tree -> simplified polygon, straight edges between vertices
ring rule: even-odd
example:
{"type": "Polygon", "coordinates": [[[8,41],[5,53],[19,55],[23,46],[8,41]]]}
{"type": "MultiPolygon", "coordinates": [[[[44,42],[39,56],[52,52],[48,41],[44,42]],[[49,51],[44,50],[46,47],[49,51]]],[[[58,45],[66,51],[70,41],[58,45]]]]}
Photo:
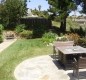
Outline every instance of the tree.
{"type": "Polygon", "coordinates": [[[5,26],[14,26],[20,23],[20,18],[24,16],[25,14],[26,16],[27,10],[26,6],[28,6],[26,4],[27,0],[5,0],[3,1],[5,2],[1,3],[0,10],[0,16],[2,21],[5,26]]]}
{"type": "Polygon", "coordinates": [[[82,5],[81,4],[82,8],[83,8],[82,11],[84,13],[86,14],[86,0],[82,0],[82,2],[81,3],[82,3],[82,5]],[[82,2],[83,2],[83,3],[82,2]]]}
{"type": "Polygon", "coordinates": [[[39,11],[35,8],[34,10],[31,10],[32,14],[35,15],[39,15],[39,11]]]}
{"type": "Polygon", "coordinates": [[[41,5],[38,5],[39,12],[41,9],[41,5]]]}
{"type": "Polygon", "coordinates": [[[69,14],[71,11],[71,9],[72,11],[75,6],[76,8],[74,1],[75,0],[48,0],[49,5],[50,3],[50,7],[49,11],[53,13],[55,17],[56,16],[59,15],[61,25],[60,26],[60,30],[63,32],[67,31],[66,30],[66,19],[69,14]]]}

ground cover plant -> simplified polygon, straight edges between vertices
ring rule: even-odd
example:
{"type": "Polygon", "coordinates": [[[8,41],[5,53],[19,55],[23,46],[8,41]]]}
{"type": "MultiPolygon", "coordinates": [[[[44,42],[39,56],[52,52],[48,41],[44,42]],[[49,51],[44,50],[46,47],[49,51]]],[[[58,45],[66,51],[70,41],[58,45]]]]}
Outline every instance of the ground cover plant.
{"type": "Polygon", "coordinates": [[[13,44],[2,52],[0,54],[0,80],[16,80],[13,74],[14,71],[16,66],[21,62],[25,60],[26,59],[27,59],[41,55],[53,54],[52,53],[52,47],[50,46],[46,46],[41,39],[31,39],[27,40],[25,39],[21,39],[23,40],[18,40],[13,44]]]}
{"type": "Polygon", "coordinates": [[[4,28],[2,24],[0,24],[0,43],[4,41],[3,40],[2,33],[4,28]]]}
{"type": "Polygon", "coordinates": [[[50,32],[45,33],[42,37],[43,42],[47,44],[52,43],[56,40],[57,34],[50,31],[50,32]]]}

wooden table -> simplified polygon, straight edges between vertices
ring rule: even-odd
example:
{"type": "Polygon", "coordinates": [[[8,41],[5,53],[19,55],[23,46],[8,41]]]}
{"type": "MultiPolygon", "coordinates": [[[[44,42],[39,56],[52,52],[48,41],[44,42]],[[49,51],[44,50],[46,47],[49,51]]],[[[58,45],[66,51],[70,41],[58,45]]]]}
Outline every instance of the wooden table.
{"type": "Polygon", "coordinates": [[[56,49],[57,49],[59,54],[59,58],[60,62],[64,65],[65,68],[69,66],[72,66],[72,64],[74,57],[78,59],[79,56],[86,53],[86,48],[84,48],[80,46],[62,46],[60,47],[56,47],[56,49]]]}

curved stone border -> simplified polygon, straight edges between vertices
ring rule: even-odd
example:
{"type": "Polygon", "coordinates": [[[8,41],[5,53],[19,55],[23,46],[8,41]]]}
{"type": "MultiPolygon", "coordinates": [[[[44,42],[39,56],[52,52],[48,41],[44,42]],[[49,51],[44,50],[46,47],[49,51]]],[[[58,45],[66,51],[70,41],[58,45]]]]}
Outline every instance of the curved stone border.
{"type": "Polygon", "coordinates": [[[21,63],[15,68],[14,75],[17,80],[70,80],[69,76],[66,74],[64,70],[59,70],[55,65],[53,62],[51,57],[47,55],[43,56],[41,56],[34,58],[28,59],[26,60],[21,63]]]}

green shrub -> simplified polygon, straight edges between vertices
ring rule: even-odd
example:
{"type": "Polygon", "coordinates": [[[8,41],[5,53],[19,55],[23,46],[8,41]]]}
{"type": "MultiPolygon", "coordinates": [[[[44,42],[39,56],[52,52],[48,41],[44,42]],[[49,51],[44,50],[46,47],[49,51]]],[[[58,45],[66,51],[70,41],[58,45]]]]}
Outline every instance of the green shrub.
{"type": "Polygon", "coordinates": [[[3,39],[1,34],[0,37],[0,43],[3,42],[3,39]]]}
{"type": "Polygon", "coordinates": [[[17,25],[15,29],[16,33],[20,33],[21,32],[26,28],[25,24],[19,24],[21,25],[17,25]]]}
{"type": "Polygon", "coordinates": [[[24,30],[20,33],[20,37],[23,38],[29,39],[32,38],[33,31],[32,33],[32,31],[24,30]]]}
{"type": "Polygon", "coordinates": [[[71,26],[70,31],[70,32],[74,33],[78,33],[77,34],[84,37],[85,36],[85,32],[83,28],[80,26],[77,27],[79,28],[72,28],[71,26]]]}
{"type": "Polygon", "coordinates": [[[67,37],[66,36],[62,36],[60,37],[56,37],[56,40],[59,41],[68,41],[67,37]]]}
{"type": "Polygon", "coordinates": [[[86,48],[86,38],[79,38],[77,42],[77,45],[79,45],[86,48]]]}
{"type": "Polygon", "coordinates": [[[2,24],[0,24],[0,33],[1,35],[4,28],[2,24]]]}
{"type": "Polygon", "coordinates": [[[56,40],[56,38],[57,34],[53,33],[51,31],[49,32],[44,34],[42,38],[43,42],[47,43],[51,43],[56,40]]]}
{"type": "Polygon", "coordinates": [[[34,26],[33,31],[33,36],[34,38],[38,38],[42,37],[45,32],[47,29],[46,30],[47,26],[45,24],[45,26],[39,23],[38,23],[34,26]]]}

